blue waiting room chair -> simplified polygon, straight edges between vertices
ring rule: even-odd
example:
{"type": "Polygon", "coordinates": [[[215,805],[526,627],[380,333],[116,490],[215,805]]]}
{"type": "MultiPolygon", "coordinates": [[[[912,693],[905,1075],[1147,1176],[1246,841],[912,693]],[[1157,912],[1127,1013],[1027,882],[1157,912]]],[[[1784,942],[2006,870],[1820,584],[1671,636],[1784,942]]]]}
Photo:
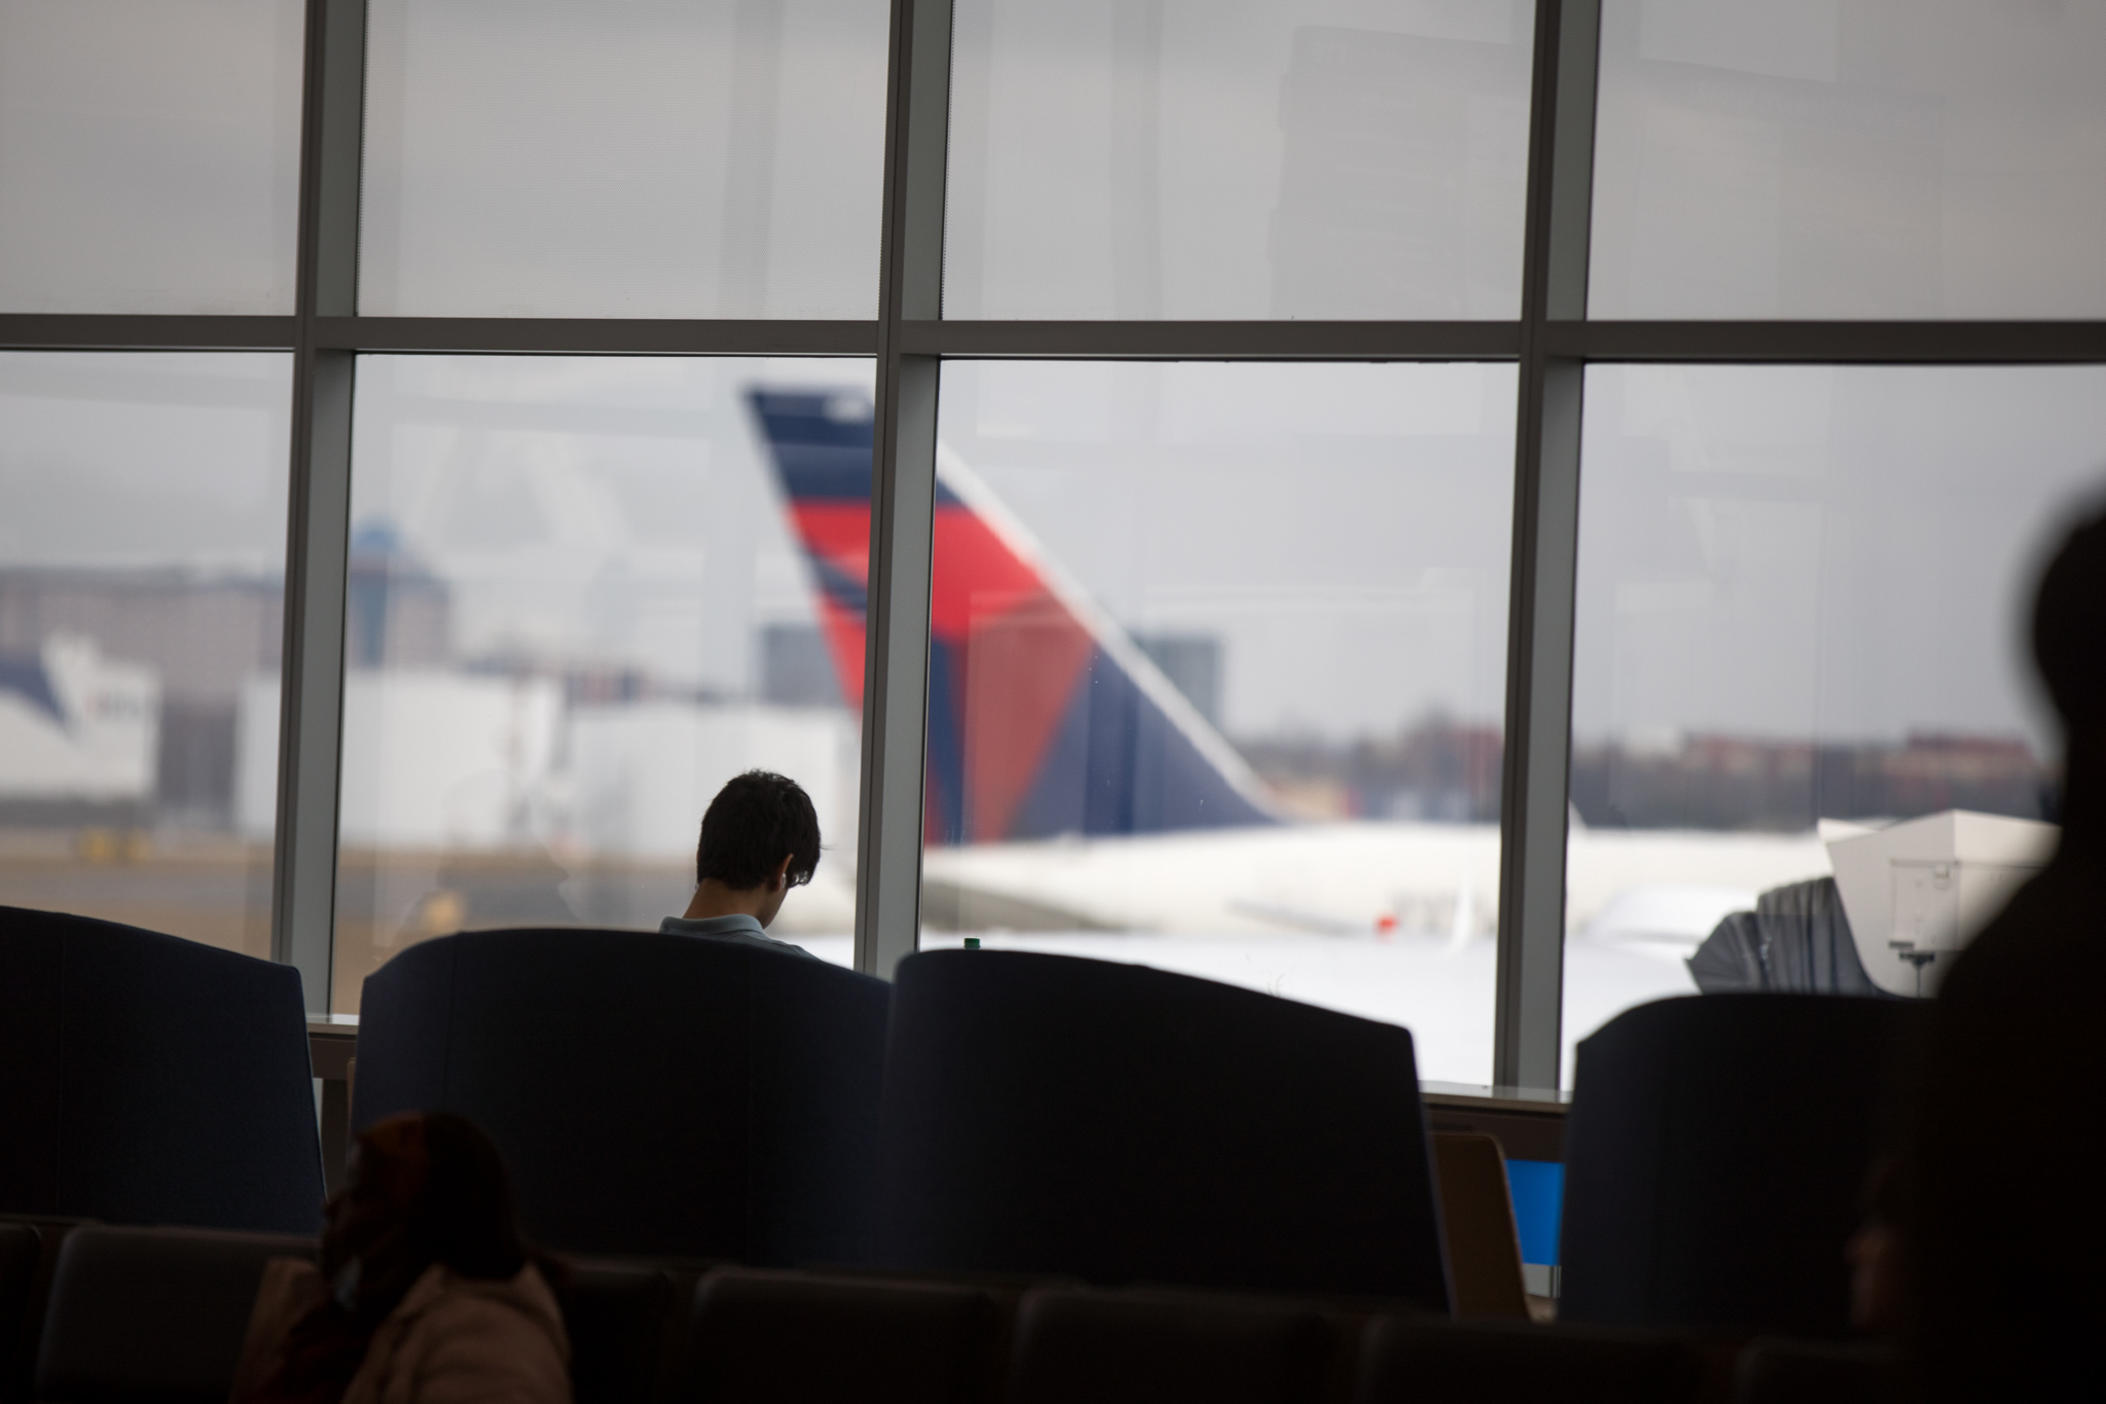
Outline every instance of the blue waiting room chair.
{"type": "Polygon", "coordinates": [[[83,917],[13,908],[0,909],[0,1212],[89,1218],[115,1223],[303,1233],[317,1230],[324,1190],[301,982],[293,968],[138,928],[83,917]]]}

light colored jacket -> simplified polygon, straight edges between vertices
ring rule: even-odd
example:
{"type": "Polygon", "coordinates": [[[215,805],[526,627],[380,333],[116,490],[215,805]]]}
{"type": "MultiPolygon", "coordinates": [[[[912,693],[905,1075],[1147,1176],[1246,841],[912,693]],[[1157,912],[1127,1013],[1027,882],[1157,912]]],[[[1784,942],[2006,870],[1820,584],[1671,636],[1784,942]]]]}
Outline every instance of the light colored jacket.
{"type": "MultiPolygon", "coordinates": [[[[509,1281],[469,1279],[436,1265],[424,1272],[373,1335],[363,1362],[342,1397],[345,1404],[571,1404],[569,1346],[559,1306],[541,1274],[530,1264],[509,1281]]],[[[276,1258],[266,1265],[234,1384],[237,1398],[256,1386],[278,1364],[279,1350],[293,1324],[328,1293],[326,1283],[312,1263],[276,1258]]]]}

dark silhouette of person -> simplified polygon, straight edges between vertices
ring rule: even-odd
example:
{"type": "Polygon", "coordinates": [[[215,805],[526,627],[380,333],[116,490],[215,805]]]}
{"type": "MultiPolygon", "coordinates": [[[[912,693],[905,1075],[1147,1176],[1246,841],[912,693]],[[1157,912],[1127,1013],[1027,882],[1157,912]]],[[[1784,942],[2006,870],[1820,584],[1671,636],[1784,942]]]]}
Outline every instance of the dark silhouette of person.
{"type": "Polygon", "coordinates": [[[1924,1397],[1936,1401],[2106,1398],[2106,936],[2106,513],[2071,530],[2043,574],[2032,620],[2032,652],[2065,733],[2060,843],[2048,866],[2021,889],[1955,962],[1934,1003],[1922,1057],[1898,1207],[1906,1302],[1901,1311],[1924,1397]]]}
{"type": "Polygon", "coordinates": [[[496,1147],[474,1124],[449,1113],[409,1113],[377,1122],[359,1137],[350,1156],[348,1182],[327,1204],[318,1265],[297,1259],[275,1259],[265,1268],[232,1391],[234,1404],[471,1404],[501,1400],[569,1404],[569,1347],[558,1302],[516,1224],[509,1181],[496,1147]]]}

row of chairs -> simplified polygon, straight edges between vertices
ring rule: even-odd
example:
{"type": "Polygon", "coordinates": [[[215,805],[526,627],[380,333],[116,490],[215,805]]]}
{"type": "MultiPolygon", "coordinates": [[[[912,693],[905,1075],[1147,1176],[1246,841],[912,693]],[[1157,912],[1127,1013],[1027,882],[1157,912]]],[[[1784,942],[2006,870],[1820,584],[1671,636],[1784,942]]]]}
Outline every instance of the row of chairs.
{"type": "MultiPolygon", "coordinates": [[[[941,1404],[1114,1404],[1204,1399],[1213,1404],[1371,1404],[1556,1399],[1562,1404],[1693,1404],[1716,1400],[1818,1404],[1829,1399],[1876,1401],[1895,1386],[1893,1366],[1876,1352],[1597,1328],[1465,1325],[1377,1304],[1140,1289],[1110,1291],[1067,1284],[678,1266],[636,1259],[566,1262],[555,1274],[573,1349],[573,1384],[579,1404],[665,1400],[756,1404],[910,1400],[941,1404]]],[[[52,1404],[225,1399],[265,1259],[313,1254],[311,1238],[43,1224],[0,1223],[0,1308],[37,1317],[29,1397],[52,1404]],[[43,1283],[23,1285],[20,1262],[45,1264],[43,1283]]]]}
{"type": "MultiPolygon", "coordinates": [[[[635,933],[561,930],[468,933],[415,945],[366,981],[353,1117],[361,1127],[393,1112],[443,1107],[482,1123],[508,1157],[527,1231],[557,1250],[786,1266],[855,1262],[911,1271],[1057,1274],[1104,1286],[1152,1280],[1213,1289],[1364,1295],[1445,1311],[1453,1302],[1410,1035],[1402,1029],[1146,967],[1008,952],[930,952],[904,961],[893,984],[770,952],[635,933]]],[[[1844,1244],[1854,1227],[1887,1050],[1913,1009],[1906,1003],[1780,994],[1668,1001],[1628,1012],[1582,1044],[1569,1130],[1561,1313],[1568,1321],[1836,1333],[1848,1327],[1844,1244]]],[[[99,1006],[88,1026],[118,1041],[98,1096],[137,1097],[121,1067],[179,1093],[162,1118],[189,1135],[131,1145],[68,1101],[55,1119],[69,1175],[55,1196],[20,1196],[0,1177],[0,1209],[311,1232],[320,1189],[302,1047],[295,1098],[230,1073],[272,1041],[301,1040],[296,985],[264,999],[191,981],[147,1010],[159,1032],[148,1037],[99,1006]],[[151,1042],[181,1018],[198,1058],[177,1078],[151,1042]],[[132,1197],[79,1194],[83,1165],[91,1162],[132,1197]],[[229,1143],[257,1153],[236,1169],[217,1154],[229,1143]],[[214,1098],[222,1071],[249,1100],[214,1098]]],[[[125,928],[45,916],[72,944],[63,960],[95,972],[125,928]]],[[[148,982],[95,975],[65,985],[66,1018],[99,981],[136,997],[148,982]]],[[[0,913],[0,959],[15,946],[7,922],[0,913]]],[[[292,972],[250,960],[282,985],[292,972]]]]}

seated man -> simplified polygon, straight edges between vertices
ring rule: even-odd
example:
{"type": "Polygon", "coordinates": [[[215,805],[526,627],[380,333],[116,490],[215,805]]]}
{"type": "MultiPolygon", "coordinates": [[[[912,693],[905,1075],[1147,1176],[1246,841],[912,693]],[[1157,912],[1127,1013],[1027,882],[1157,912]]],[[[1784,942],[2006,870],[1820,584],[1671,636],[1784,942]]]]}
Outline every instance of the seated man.
{"type": "Polygon", "coordinates": [[[697,855],[697,888],[683,915],[664,919],[660,932],[760,947],[817,959],[799,947],[766,936],[763,930],[778,914],[790,888],[809,882],[819,862],[820,836],[814,806],[803,788],[785,776],[757,770],[734,777],[714,798],[703,817],[697,855]]]}

